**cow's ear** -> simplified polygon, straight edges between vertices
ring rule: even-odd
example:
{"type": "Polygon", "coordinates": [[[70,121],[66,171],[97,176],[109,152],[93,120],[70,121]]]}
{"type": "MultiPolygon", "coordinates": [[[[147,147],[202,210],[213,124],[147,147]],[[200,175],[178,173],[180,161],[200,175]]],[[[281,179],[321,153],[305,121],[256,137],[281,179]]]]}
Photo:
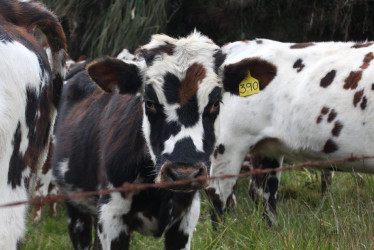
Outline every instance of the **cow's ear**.
{"type": "Polygon", "coordinates": [[[277,70],[276,66],[265,60],[257,58],[248,58],[233,64],[225,65],[223,73],[223,83],[225,91],[231,93],[235,95],[239,95],[240,83],[246,78],[250,75],[252,77],[259,81],[259,87],[260,91],[266,88],[277,74],[277,70]]]}
{"type": "Polygon", "coordinates": [[[117,88],[120,94],[134,94],[138,92],[141,88],[142,84],[139,67],[135,64],[129,63],[124,62],[124,61],[109,57],[105,57],[94,61],[87,65],[87,73],[95,83],[99,85],[103,90],[107,92],[111,92],[117,88]]]}

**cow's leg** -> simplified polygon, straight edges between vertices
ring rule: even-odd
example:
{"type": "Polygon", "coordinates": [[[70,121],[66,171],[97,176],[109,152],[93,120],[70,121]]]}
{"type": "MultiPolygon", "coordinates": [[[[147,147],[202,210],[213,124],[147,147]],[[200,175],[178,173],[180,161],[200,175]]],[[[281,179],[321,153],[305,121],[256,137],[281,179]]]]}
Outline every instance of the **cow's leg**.
{"type": "Polygon", "coordinates": [[[196,192],[194,199],[192,200],[192,204],[188,211],[169,228],[165,233],[165,249],[167,250],[186,249],[190,249],[190,245],[193,232],[197,224],[200,212],[200,197],[199,192],[196,192]]]}
{"type": "Polygon", "coordinates": [[[99,211],[99,215],[97,231],[103,249],[105,250],[109,249],[113,250],[118,249],[129,249],[130,233],[129,229],[123,219],[126,214],[130,211],[131,207],[131,196],[129,199],[125,198],[119,193],[112,193],[109,195],[104,195],[100,197],[98,211],[99,211]]]}
{"type": "MultiPolygon", "coordinates": [[[[212,160],[212,165],[210,174],[211,176],[230,175],[236,175],[240,173],[243,161],[248,151],[248,145],[246,140],[242,138],[232,138],[226,143],[219,143],[214,152],[212,160]]],[[[218,179],[212,180],[207,190],[208,195],[213,204],[214,207],[211,211],[212,227],[217,230],[217,223],[221,223],[223,219],[223,215],[227,205],[231,202],[227,200],[232,197],[235,184],[236,184],[237,178],[227,178],[223,179],[218,179]]]]}
{"type": "MultiPolygon", "coordinates": [[[[57,202],[52,202],[54,203],[50,203],[50,211],[52,215],[52,216],[56,217],[57,213],[56,206],[57,208],[57,202]]],[[[51,183],[49,185],[49,194],[52,195],[57,195],[57,188],[55,184],[51,183]]]]}
{"type": "Polygon", "coordinates": [[[322,195],[326,195],[324,194],[329,190],[332,183],[333,175],[334,177],[334,172],[329,170],[321,170],[321,183],[322,189],[321,187],[322,193],[322,195]]]}
{"type": "Polygon", "coordinates": [[[92,240],[91,236],[92,230],[92,217],[89,213],[84,213],[79,210],[73,205],[68,202],[66,202],[67,213],[69,218],[68,226],[69,232],[70,237],[74,247],[74,249],[90,249],[92,240]]]}
{"type": "MultiPolygon", "coordinates": [[[[277,192],[280,182],[281,172],[269,172],[271,173],[261,174],[255,175],[251,177],[251,181],[249,187],[249,194],[254,201],[258,204],[260,199],[264,200],[263,201],[263,218],[266,219],[270,226],[278,223],[276,214],[276,210],[277,192]]],[[[282,160],[276,160],[264,157],[255,157],[253,160],[253,167],[256,169],[268,169],[277,168],[282,165],[282,160]]]]}
{"type": "Polygon", "coordinates": [[[100,240],[98,234],[98,222],[97,218],[94,218],[94,223],[93,221],[95,233],[94,241],[93,246],[93,248],[91,249],[96,250],[102,250],[102,245],[101,247],[100,240]]]}

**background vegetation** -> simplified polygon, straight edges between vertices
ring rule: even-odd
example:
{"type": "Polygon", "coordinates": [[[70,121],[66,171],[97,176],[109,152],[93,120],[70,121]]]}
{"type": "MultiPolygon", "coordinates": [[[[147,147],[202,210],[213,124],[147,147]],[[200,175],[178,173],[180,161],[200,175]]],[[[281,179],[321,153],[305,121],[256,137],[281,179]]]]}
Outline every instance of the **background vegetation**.
{"type": "MultiPolygon", "coordinates": [[[[247,193],[248,179],[241,179],[236,191],[238,204],[237,209],[228,214],[225,224],[217,231],[212,231],[209,212],[209,205],[206,199],[203,199],[202,210],[198,224],[192,240],[192,249],[206,250],[217,249],[223,250],[232,249],[373,249],[374,245],[374,175],[364,175],[365,187],[360,187],[359,182],[352,173],[336,173],[331,190],[325,196],[321,197],[319,172],[304,170],[283,172],[279,194],[278,210],[279,226],[268,227],[261,217],[261,209],[255,206],[247,193]]],[[[26,239],[21,249],[31,250],[72,249],[67,230],[67,218],[61,203],[58,207],[58,215],[56,219],[46,213],[39,224],[29,223],[26,239]]],[[[163,249],[163,238],[143,237],[137,233],[133,233],[129,249],[163,249]]]]}
{"type": "Polygon", "coordinates": [[[232,41],[257,38],[256,37],[295,42],[310,41],[338,40],[342,41],[351,40],[357,41],[374,39],[374,1],[368,0],[266,0],[41,0],[61,18],[69,43],[69,52],[74,60],[81,55],[95,57],[106,54],[111,55],[116,54],[124,48],[133,49],[148,42],[153,33],[163,33],[173,36],[183,36],[189,33],[195,28],[207,35],[220,45],[232,41]]]}

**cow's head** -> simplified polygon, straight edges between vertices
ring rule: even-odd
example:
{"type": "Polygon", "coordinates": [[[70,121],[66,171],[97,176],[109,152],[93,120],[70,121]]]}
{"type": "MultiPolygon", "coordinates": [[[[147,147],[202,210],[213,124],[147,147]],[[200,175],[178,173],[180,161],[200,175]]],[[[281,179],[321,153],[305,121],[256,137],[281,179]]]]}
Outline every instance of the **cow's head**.
{"type": "MultiPolygon", "coordinates": [[[[137,50],[138,63],[125,62],[111,58],[106,58],[95,61],[88,66],[88,73],[95,82],[103,89],[108,92],[115,91],[125,94],[140,94],[143,98],[144,115],[143,120],[143,130],[150,154],[156,168],[156,182],[161,183],[169,181],[186,180],[202,176],[208,176],[211,156],[214,148],[215,140],[215,122],[219,113],[222,90],[222,85],[217,72],[225,57],[218,46],[206,37],[196,32],[185,38],[176,39],[163,35],[154,35],[150,43],[137,50]]],[[[182,187],[172,187],[183,191],[202,188],[208,185],[208,181],[195,182],[182,187]]]]}

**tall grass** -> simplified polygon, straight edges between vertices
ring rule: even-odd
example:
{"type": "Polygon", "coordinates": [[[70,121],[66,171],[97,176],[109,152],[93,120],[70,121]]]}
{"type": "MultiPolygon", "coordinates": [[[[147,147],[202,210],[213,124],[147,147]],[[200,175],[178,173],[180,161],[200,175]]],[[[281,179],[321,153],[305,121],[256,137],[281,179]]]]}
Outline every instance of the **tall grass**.
{"type": "MultiPolygon", "coordinates": [[[[225,222],[217,232],[212,230],[209,213],[209,202],[203,197],[200,219],[192,240],[192,249],[305,249],[374,249],[374,176],[364,175],[365,187],[360,187],[360,183],[351,173],[336,173],[330,192],[321,197],[319,173],[312,171],[290,171],[283,174],[278,199],[278,216],[279,226],[268,227],[261,217],[261,208],[256,207],[247,194],[248,180],[244,179],[240,180],[236,191],[238,203],[238,208],[227,215],[225,222]]],[[[62,205],[59,205],[58,218],[53,218],[47,213],[38,225],[29,223],[25,241],[21,249],[72,249],[68,235],[66,223],[67,219],[62,205]]],[[[131,249],[163,249],[163,240],[142,236],[137,233],[132,234],[131,249]]]]}
{"type": "Polygon", "coordinates": [[[84,54],[90,57],[95,57],[103,55],[114,55],[119,52],[124,48],[132,49],[148,42],[152,34],[164,31],[169,16],[167,12],[170,8],[167,0],[159,0],[155,1],[141,0],[112,1],[82,0],[78,1],[74,0],[65,0],[51,1],[45,0],[46,5],[51,9],[55,11],[62,21],[64,29],[67,34],[70,54],[76,56],[84,54]]]}
{"type": "Polygon", "coordinates": [[[291,42],[336,40],[342,41],[374,39],[374,5],[372,1],[358,0],[354,1],[340,0],[327,1],[321,0],[281,0],[275,1],[233,0],[102,0],[41,0],[60,17],[68,39],[68,52],[75,59],[83,54],[92,58],[104,55],[114,55],[124,48],[133,49],[148,42],[151,35],[155,33],[165,33],[176,37],[183,36],[189,33],[195,28],[207,35],[219,45],[236,40],[251,39],[258,37],[291,42]]]}

